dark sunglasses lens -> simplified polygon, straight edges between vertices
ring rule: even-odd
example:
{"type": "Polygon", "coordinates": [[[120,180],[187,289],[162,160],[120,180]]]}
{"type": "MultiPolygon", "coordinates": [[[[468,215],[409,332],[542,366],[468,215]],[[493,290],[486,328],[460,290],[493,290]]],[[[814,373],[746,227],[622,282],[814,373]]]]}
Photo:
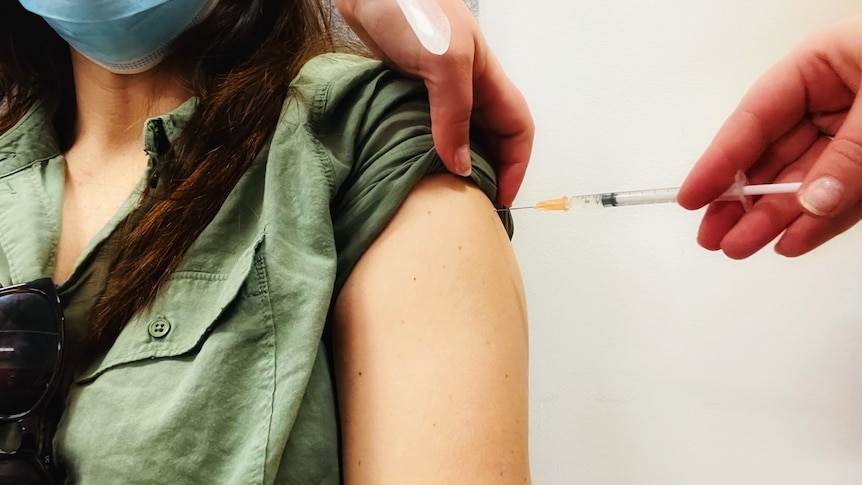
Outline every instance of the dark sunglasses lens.
{"type": "Polygon", "coordinates": [[[29,292],[0,295],[0,415],[15,415],[24,413],[32,409],[47,390],[59,357],[60,331],[54,306],[45,295],[29,292]]]}
{"type": "Polygon", "coordinates": [[[0,485],[44,485],[50,483],[50,479],[45,470],[41,469],[34,458],[28,459],[21,457],[0,457],[0,485]]]}

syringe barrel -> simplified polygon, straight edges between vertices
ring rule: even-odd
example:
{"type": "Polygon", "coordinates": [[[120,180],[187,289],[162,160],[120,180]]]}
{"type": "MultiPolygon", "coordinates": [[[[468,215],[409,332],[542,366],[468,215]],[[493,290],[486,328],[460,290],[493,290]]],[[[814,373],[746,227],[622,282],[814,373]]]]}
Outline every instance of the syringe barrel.
{"type": "Polygon", "coordinates": [[[656,190],[623,192],[603,194],[602,199],[602,203],[603,207],[638,205],[676,202],[677,198],[677,189],[660,189],[656,190]]]}
{"type": "Polygon", "coordinates": [[[667,189],[653,189],[632,191],[614,192],[584,195],[576,195],[568,197],[568,204],[570,207],[593,208],[625,206],[675,202],[678,188],[669,188],[667,189]]]}

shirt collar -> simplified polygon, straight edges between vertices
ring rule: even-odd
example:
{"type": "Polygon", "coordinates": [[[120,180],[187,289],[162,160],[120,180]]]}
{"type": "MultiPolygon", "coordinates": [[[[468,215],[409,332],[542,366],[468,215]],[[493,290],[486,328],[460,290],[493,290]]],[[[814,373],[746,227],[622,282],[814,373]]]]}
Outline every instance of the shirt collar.
{"type": "MultiPolygon", "coordinates": [[[[0,176],[17,171],[37,161],[55,157],[60,154],[59,143],[53,125],[53,110],[47,108],[43,102],[37,101],[28,111],[11,129],[0,135],[0,176]]],[[[164,115],[148,119],[144,125],[144,150],[153,155],[160,155],[166,152],[172,142],[176,139],[191,117],[197,104],[197,98],[190,98],[172,111],[164,115]]]]}
{"type": "Polygon", "coordinates": [[[144,125],[144,150],[151,155],[163,155],[180,134],[190,119],[197,105],[197,98],[194,97],[187,100],[172,111],[164,115],[148,119],[144,125]]]}

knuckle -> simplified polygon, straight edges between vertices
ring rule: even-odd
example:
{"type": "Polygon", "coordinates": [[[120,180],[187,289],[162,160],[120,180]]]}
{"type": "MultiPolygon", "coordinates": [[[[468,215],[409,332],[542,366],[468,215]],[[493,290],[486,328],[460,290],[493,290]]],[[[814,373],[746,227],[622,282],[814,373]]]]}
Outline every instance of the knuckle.
{"type": "Polygon", "coordinates": [[[771,141],[770,136],[766,128],[767,125],[760,115],[759,115],[753,111],[747,109],[739,112],[739,115],[745,122],[747,130],[751,133],[759,146],[764,148],[770,145],[771,141]]]}
{"type": "Polygon", "coordinates": [[[458,73],[459,74],[465,74],[472,73],[474,61],[474,51],[466,49],[450,48],[450,50],[440,58],[441,62],[445,65],[445,68],[458,73]]]}

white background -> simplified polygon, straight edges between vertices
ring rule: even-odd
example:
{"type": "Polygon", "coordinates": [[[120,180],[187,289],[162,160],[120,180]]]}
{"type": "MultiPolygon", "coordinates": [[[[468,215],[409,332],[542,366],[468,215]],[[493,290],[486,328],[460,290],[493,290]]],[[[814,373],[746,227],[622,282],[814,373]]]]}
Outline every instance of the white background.
{"type": "MultiPolygon", "coordinates": [[[[769,248],[742,262],[697,247],[695,237],[700,215],[670,204],[562,213],[516,212],[515,246],[526,284],[531,322],[531,456],[535,484],[795,484],[862,485],[862,227],[858,227],[801,259],[784,259],[769,248]]],[[[676,0],[638,1],[488,0],[481,2],[481,24],[493,48],[530,103],[538,127],[533,162],[517,201],[525,204],[562,195],[678,185],[751,82],[814,29],[862,10],[856,0],[676,0]]]]}

